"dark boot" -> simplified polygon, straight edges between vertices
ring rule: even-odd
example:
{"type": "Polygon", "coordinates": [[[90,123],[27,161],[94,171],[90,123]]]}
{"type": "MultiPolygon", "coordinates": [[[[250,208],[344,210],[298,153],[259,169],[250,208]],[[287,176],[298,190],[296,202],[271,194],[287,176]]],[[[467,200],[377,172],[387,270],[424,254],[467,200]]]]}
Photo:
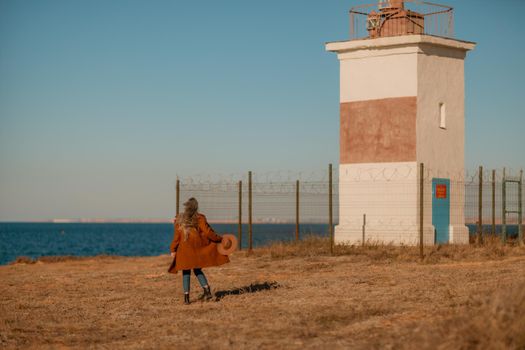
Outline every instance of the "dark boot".
{"type": "Polygon", "coordinates": [[[212,296],[211,291],[209,286],[205,286],[207,287],[203,287],[203,293],[204,294],[200,295],[199,300],[206,301],[208,301],[212,299],[212,296]]]}
{"type": "Polygon", "coordinates": [[[184,297],[184,304],[189,305],[190,303],[190,301],[189,294],[186,294],[185,292],[184,297]]]}

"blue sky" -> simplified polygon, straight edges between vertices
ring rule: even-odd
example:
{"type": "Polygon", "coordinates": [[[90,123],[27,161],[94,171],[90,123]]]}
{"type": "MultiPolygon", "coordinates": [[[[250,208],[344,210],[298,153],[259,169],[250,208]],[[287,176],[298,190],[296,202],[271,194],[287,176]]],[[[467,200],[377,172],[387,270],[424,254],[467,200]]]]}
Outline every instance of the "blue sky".
{"type": "MultiPolygon", "coordinates": [[[[22,1],[0,0],[0,220],[40,220],[58,217],[65,218],[88,217],[118,218],[169,217],[173,210],[173,183],[177,175],[285,171],[316,171],[338,161],[339,84],[338,63],[334,54],[324,52],[324,42],[348,39],[348,10],[362,1],[238,1],[30,0],[22,1]]],[[[466,63],[466,167],[472,169],[481,164],[488,168],[506,166],[516,169],[525,166],[525,116],[523,105],[525,48],[520,16],[525,10],[525,0],[502,0],[494,10],[489,1],[462,0],[446,2],[455,7],[456,38],[478,42],[477,49],[469,54],[466,63]]]]}

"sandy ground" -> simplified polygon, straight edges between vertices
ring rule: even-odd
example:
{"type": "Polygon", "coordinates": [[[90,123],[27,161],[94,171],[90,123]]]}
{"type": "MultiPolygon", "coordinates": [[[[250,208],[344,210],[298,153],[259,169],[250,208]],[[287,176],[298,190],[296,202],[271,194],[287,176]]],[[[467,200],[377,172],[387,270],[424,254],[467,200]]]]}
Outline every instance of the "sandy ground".
{"type": "MultiPolygon", "coordinates": [[[[48,263],[18,264],[0,267],[0,347],[8,348],[222,348],[434,348],[447,343],[440,336],[477,313],[499,293],[525,286],[525,254],[523,250],[497,257],[430,263],[374,258],[365,255],[315,256],[271,255],[267,249],[248,256],[243,252],[234,253],[229,265],[205,270],[217,300],[212,302],[196,301],[201,289],[192,275],[192,304],[188,306],[182,304],[181,275],[166,274],[170,256],[139,258],[108,257],[48,263]]],[[[469,340],[472,348],[485,346],[469,340]]]]}

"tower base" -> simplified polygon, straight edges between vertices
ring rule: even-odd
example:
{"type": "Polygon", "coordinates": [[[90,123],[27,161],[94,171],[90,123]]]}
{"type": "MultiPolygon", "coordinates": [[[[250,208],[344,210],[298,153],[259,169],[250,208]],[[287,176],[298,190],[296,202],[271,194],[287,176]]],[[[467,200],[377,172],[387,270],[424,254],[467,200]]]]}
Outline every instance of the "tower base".
{"type": "Polygon", "coordinates": [[[449,228],[449,243],[452,244],[469,244],[469,230],[467,226],[463,225],[450,225],[449,228]]]}

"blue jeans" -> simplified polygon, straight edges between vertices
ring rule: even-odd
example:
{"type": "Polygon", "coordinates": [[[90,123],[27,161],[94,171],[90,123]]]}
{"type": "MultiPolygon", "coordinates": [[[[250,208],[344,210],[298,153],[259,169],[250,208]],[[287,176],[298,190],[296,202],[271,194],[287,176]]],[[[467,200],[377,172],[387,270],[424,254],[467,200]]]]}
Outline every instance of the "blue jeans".
{"type": "MultiPolygon", "coordinates": [[[[191,270],[183,270],[183,284],[184,294],[188,294],[190,290],[190,282],[191,270]]],[[[192,270],[194,271],[194,273],[197,277],[198,280],[200,284],[203,288],[208,286],[208,283],[206,278],[204,274],[201,269],[202,268],[196,268],[192,270]]]]}

